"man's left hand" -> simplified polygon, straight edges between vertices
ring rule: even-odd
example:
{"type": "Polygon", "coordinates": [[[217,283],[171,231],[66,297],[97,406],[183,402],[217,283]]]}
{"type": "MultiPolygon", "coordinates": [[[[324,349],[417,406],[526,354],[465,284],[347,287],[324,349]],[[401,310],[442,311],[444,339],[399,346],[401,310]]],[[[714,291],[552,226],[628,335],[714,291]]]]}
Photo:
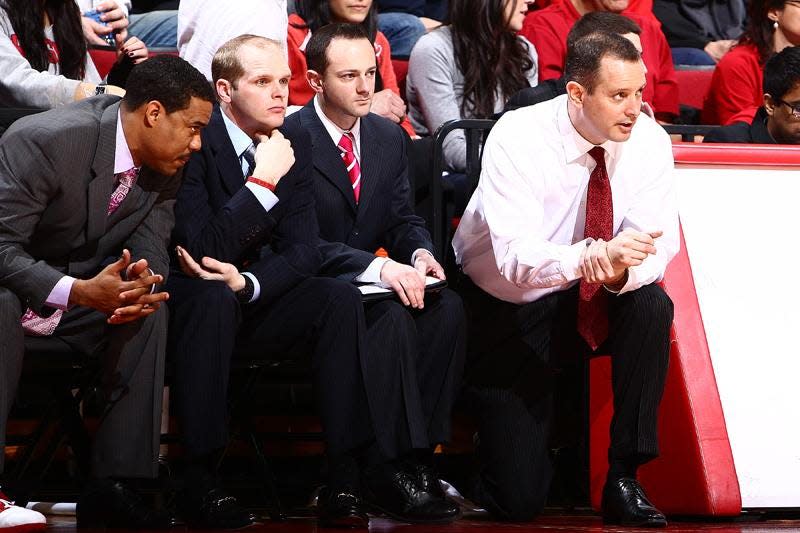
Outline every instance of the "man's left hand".
{"type": "Polygon", "coordinates": [[[441,266],[429,252],[425,251],[421,251],[416,254],[414,265],[414,268],[424,276],[430,275],[441,280],[445,280],[445,274],[443,269],[441,266]]]}
{"type": "Polygon", "coordinates": [[[235,292],[244,288],[246,284],[244,277],[233,264],[222,262],[210,257],[203,257],[198,264],[182,246],[177,246],[177,253],[183,271],[187,276],[209,280],[217,280],[225,282],[231,290],[235,292]]]}

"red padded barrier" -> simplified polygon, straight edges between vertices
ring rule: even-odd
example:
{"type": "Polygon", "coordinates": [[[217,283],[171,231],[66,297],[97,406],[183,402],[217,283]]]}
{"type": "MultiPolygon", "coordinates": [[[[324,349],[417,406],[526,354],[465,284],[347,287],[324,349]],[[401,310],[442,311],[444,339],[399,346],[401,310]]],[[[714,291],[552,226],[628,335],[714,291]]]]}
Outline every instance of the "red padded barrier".
{"type": "MultiPolygon", "coordinates": [[[[117,58],[117,54],[115,49],[110,47],[93,47],[89,49],[89,53],[101,78],[105,79],[117,58]]],[[[149,56],[153,57],[161,54],[178,55],[177,49],[158,49],[156,50],[150,50],[149,56]]]]}
{"type": "Polygon", "coordinates": [[[800,166],[800,150],[797,146],[774,145],[697,143],[674,143],[673,152],[676,164],[711,165],[781,166],[800,166]]]}
{"type": "MultiPolygon", "coordinates": [[[[741,496],[723,414],[707,344],[687,251],[681,234],[681,251],[668,266],[663,285],[675,304],[675,315],[671,337],[670,364],[665,392],[659,416],[659,435],[660,457],[640,469],[640,478],[654,504],[668,514],[735,516],[741,512],[741,496]]],[[[609,356],[592,359],[590,366],[590,472],[592,504],[598,510],[607,468],[608,430],[613,409],[610,381],[611,369],[609,356]]]]}
{"type": "Polygon", "coordinates": [[[704,99],[710,87],[713,73],[713,69],[675,69],[675,75],[679,93],[679,103],[687,105],[699,109],[703,109],[704,99]]]}
{"type": "Polygon", "coordinates": [[[395,74],[402,99],[406,102],[406,79],[408,71],[408,60],[398,59],[392,58],[392,64],[395,74]]]}

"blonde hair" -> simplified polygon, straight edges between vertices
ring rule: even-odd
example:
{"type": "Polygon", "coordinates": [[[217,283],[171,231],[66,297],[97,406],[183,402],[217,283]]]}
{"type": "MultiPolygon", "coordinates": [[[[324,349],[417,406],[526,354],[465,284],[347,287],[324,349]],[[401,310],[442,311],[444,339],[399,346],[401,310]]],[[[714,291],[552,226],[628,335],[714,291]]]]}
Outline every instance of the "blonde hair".
{"type": "Polygon", "coordinates": [[[243,46],[248,45],[263,49],[267,49],[271,47],[276,47],[282,51],[282,44],[278,41],[264,37],[251,34],[243,34],[228,41],[219,47],[213,58],[211,68],[212,80],[215,85],[219,79],[224,79],[230,82],[235,89],[236,83],[244,73],[244,68],[241,63],[239,56],[239,51],[243,46]]]}

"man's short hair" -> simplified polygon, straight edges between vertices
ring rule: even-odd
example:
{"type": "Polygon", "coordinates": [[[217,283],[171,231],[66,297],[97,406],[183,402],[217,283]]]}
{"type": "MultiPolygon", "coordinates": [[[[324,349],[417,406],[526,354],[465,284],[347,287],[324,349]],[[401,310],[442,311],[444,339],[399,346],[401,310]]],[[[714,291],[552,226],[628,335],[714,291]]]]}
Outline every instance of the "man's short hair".
{"type": "Polygon", "coordinates": [[[765,65],[764,69],[763,90],[773,98],[781,99],[800,84],[800,47],[789,46],[769,59],[765,65]]]}
{"type": "Polygon", "coordinates": [[[608,57],[628,62],[641,62],[641,57],[636,47],[627,39],[617,34],[592,33],[577,40],[568,48],[565,69],[565,77],[567,82],[574,81],[586,88],[588,92],[592,93],[595,87],[603,58],[608,57]]]}
{"type": "Polygon", "coordinates": [[[135,66],[130,73],[125,87],[126,93],[121,102],[127,111],[132,111],[151,101],[158,101],[163,105],[167,113],[170,113],[188,108],[193,97],[213,103],[215,99],[215,95],[210,84],[198,70],[186,61],[176,56],[166,54],[153,57],[135,66]]]}
{"type": "Polygon", "coordinates": [[[584,37],[593,33],[602,33],[619,35],[632,34],[641,35],[641,29],[638,24],[631,19],[619,14],[605,11],[592,11],[582,16],[573,26],[567,36],[567,48],[571,48],[576,41],[584,37]]]}
{"type": "Polygon", "coordinates": [[[353,24],[336,23],[324,26],[313,33],[306,47],[306,58],[308,69],[315,71],[323,75],[329,63],[327,54],[327,50],[331,42],[336,39],[357,40],[364,39],[371,43],[368,35],[361,25],[353,24]]]}
{"type": "Polygon", "coordinates": [[[239,50],[245,45],[249,45],[264,49],[275,46],[282,51],[282,44],[278,41],[261,36],[250,34],[243,34],[228,41],[219,47],[214,56],[212,61],[211,70],[212,80],[215,85],[219,79],[224,79],[228,81],[236,88],[236,83],[244,74],[244,69],[239,56],[239,50]]]}

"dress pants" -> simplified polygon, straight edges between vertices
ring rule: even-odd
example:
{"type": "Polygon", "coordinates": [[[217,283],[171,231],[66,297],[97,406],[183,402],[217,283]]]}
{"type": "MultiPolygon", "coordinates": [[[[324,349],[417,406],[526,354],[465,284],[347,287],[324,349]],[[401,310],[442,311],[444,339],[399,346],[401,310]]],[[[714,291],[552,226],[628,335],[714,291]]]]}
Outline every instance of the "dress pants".
{"type": "MultiPolygon", "coordinates": [[[[96,477],[153,478],[158,474],[158,457],[167,327],[167,309],[163,305],[158,311],[141,320],[121,325],[109,326],[103,313],[84,307],[74,308],[65,313],[53,335],[62,339],[76,351],[101,358],[104,371],[100,391],[105,407],[92,446],[92,475],[96,477]]],[[[8,289],[0,288],[0,471],[2,471],[7,419],[16,394],[24,353],[24,334],[20,321],[24,310],[18,297],[8,289]]]]}
{"type": "Polygon", "coordinates": [[[364,304],[367,328],[362,366],[372,422],[379,449],[384,459],[391,460],[417,449],[426,449],[450,439],[452,409],[456,396],[460,391],[465,353],[465,322],[463,306],[460,298],[453,290],[445,289],[437,293],[426,293],[423,310],[415,310],[404,306],[395,298],[364,304]]]}
{"type": "Polygon", "coordinates": [[[323,278],[308,278],[276,300],[240,305],[233,292],[223,282],[195,279],[174,273],[169,280],[171,321],[170,344],[175,364],[175,396],[182,428],[182,437],[189,457],[200,457],[224,447],[228,442],[227,400],[230,365],[236,347],[259,356],[283,359],[307,346],[311,353],[313,381],[328,452],[331,456],[349,452],[373,439],[361,371],[360,356],[362,349],[360,336],[365,329],[360,293],[354,285],[345,281],[323,278]]]}
{"type": "MultiPolygon", "coordinates": [[[[576,331],[578,285],[527,304],[517,305],[498,300],[481,291],[465,277],[463,294],[470,319],[471,343],[467,366],[466,404],[477,419],[478,435],[476,453],[480,469],[469,486],[470,495],[499,518],[517,521],[530,520],[540,512],[546,503],[552,472],[548,455],[550,430],[552,422],[555,374],[560,366],[575,358],[590,356],[592,351],[576,331]]],[[[657,415],[666,377],[669,354],[669,332],[673,316],[672,302],[659,285],[649,285],[618,296],[609,294],[609,338],[595,353],[611,355],[614,402],[609,459],[641,464],[657,456],[657,415]]]]}

